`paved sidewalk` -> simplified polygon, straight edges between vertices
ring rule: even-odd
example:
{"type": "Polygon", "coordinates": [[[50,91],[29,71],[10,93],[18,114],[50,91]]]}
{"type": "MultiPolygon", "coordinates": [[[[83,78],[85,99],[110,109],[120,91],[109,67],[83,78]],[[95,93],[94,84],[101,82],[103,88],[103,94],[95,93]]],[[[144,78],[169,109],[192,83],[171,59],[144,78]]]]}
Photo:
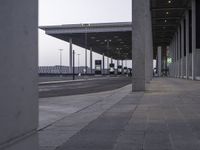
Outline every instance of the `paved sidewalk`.
{"type": "MultiPolygon", "coordinates": [[[[94,104],[90,105],[79,111],[71,114],[53,123],[39,132],[41,150],[123,150],[200,150],[200,81],[189,81],[177,79],[161,78],[157,78],[152,81],[146,92],[136,93],[130,93],[130,85],[121,89],[110,92],[102,99],[96,100],[94,104]]],[[[96,94],[102,95],[104,93],[96,93],[92,96],[96,94]]],[[[91,101],[95,97],[90,97],[91,101]]]]}

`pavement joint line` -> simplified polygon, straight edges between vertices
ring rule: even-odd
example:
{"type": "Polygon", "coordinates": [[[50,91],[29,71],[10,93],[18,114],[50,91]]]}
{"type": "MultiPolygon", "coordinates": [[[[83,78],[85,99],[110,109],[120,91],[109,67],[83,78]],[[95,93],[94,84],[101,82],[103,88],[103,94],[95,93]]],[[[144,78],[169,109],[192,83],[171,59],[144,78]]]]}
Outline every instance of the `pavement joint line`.
{"type": "MultiPolygon", "coordinates": [[[[98,101],[87,106],[69,115],[69,116],[75,114],[76,113],[78,113],[92,106],[93,106],[98,103],[101,102],[109,97],[113,96],[115,94],[119,91],[125,87],[123,87],[121,88],[116,90],[109,91],[112,92],[113,91],[113,93],[107,96],[106,97],[99,100],[98,101]]],[[[39,132],[47,128],[60,121],[68,117],[68,116],[65,116],[61,118],[45,126],[46,127],[38,128],[37,131],[39,132]]],[[[125,96],[120,99],[120,100],[124,98],[125,96]]],[[[94,92],[93,94],[95,94],[94,92]]]]}
{"type": "Polygon", "coordinates": [[[99,78],[85,79],[72,80],[68,80],[56,81],[42,82],[38,83],[38,85],[42,85],[55,84],[64,83],[77,82],[81,82],[95,80],[102,80],[106,78],[120,78],[120,76],[116,76],[118,77],[105,77],[99,78]]]}
{"type": "MultiPolygon", "coordinates": [[[[108,109],[103,112],[95,119],[90,122],[89,123],[88,125],[87,125],[79,131],[79,132],[90,124],[94,122],[97,120],[105,113],[109,110],[111,109],[121,102],[128,94],[124,95],[122,98],[121,97],[119,101],[114,104],[108,109]]],[[[137,104],[132,113],[132,115],[131,115],[129,120],[127,120],[126,125],[125,125],[123,130],[125,130],[125,128],[128,124],[133,115],[137,109],[139,104],[137,104]]],[[[122,130],[120,134],[119,132],[119,134],[116,139],[116,140],[113,144],[113,149],[117,141],[118,137],[120,137],[123,132],[122,130]]],[[[59,149],[59,147],[60,149],[62,145],[58,145],[60,146],[57,146],[55,150],[59,149]]],[[[68,141],[74,137],[74,136],[75,135],[71,136],[68,140],[68,141]]],[[[111,95],[114,95],[117,91],[113,94],[111,95]]],[[[144,94],[140,97],[142,98],[142,97],[144,94]]],[[[121,87],[120,89],[122,89],[121,87]]]]}

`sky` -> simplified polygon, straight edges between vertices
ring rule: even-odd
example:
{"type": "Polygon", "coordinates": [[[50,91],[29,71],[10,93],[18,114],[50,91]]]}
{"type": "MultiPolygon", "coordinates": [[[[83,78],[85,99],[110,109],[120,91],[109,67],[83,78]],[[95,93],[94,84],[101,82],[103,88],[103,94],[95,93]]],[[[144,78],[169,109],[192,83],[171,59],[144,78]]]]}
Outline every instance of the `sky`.
{"type": "MultiPolygon", "coordinates": [[[[119,22],[130,22],[132,18],[132,0],[39,0],[39,26],[53,25],[70,24],[93,23],[98,23],[119,22]]],[[[62,65],[69,65],[69,43],[52,37],[47,35],[46,35],[44,31],[39,29],[39,66],[49,66],[60,65],[60,54],[59,49],[63,49],[62,54],[62,65]]],[[[76,46],[72,46],[76,54],[76,58],[80,54],[80,64],[85,65],[85,51],[83,48],[76,46]]],[[[93,53],[93,61],[96,59],[102,59],[101,55],[93,53]]],[[[131,63],[129,60],[126,64],[131,68],[131,63]]],[[[75,65],[77,66],[78,60],[76,59],[75,65]]],[[[107,64],[107,59],[105,59],[105,64],[107,64]]],[[[89,50],[88,52],[88,59],[89,57],[89,50]]],[[[90,64],[89,59],[88,60],[88,64],[90,64]]]]}

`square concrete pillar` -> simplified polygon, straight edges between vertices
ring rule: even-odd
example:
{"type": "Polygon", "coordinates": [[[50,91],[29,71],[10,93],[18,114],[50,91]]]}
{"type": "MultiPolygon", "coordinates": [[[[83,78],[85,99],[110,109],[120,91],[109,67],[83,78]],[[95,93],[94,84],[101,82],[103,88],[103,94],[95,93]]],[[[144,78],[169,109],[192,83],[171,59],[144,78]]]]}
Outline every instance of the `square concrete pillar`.
{"type": "Polygon", "coordinates": [[[24,149],[29,150],[38,150],[37,137],[35,133],[37,129],[38,125],[38,0],[20,0],[16,1],[10,0],[0,0],[0,21],[1,19],[0,28],[0,64],[1,68],[0,75],[0,149],[7,150],[20,150],[24,149]]]}
{"type": "Polygon", "coordinates": [[[133,7],[132,8],[132,22],[133,26],[132,35],[132,53],[133,71],[132,90],[135,91],[144,91],[145,89],[145,51],[146,53],[145,46],[146,41],[144,44],[146,34],[145,34],[144,30],[146,27],[147,20],[146,15],[146,3],[150,0],[133,0],[132,3],[133,7]]]}
{"type": "Polygon", "coordinates": [[[190,27],[189,18],[189,10],[187,10],[185,14],[186,25],[185,29],[186,27],[185,31],[187,32],[185,32],[186,36],[186,79],[189,79],[189,27],[190,29],[189,25],[190,27]]]}
{"type": "Polygon", "coordinates": [[[93,72],[93,57],[92,48],[90,48],[90,63],[91,75],[93,72]]]}
{"type": "Polygon", "coordinates": [[[178,47],[177,52],[178,50],[177,54],[178,56],[177,57],[178,61],[177,59],[178,65],[178,78],[180,78],[181,74],[181,29],[179,25],[177,36],[178,36],[177,39],[177,49],[178,47]]]}
{"type": "Polygon", "coordinates": [[[184,51],[185,47],[184,44],[185,46],[184,41],[184,33],[185,35],[184,29],[185,25],[184,27],[184,20],[182,20],[181,23],[181,75],[180,75],[182,79],[185,75],[184,74],[184,67],[185,69],[184,62],[184,51]]]}
{"type": "Polygon", "coordinates": [[[157,65],[158,63],[157,68],[158,76],[160,77],[161,76],[162,64],[162,48],[160,45],[157,49],[157,65]]]}
{"type": "Polygon", "coordinates": [[[196,0],[192,0],[192,80],[195,80],[196,78],[196,66],[197,68],[196,63],[196,0]]]}
{"type": "Polygon", "coordinates": [[[102,74],[105,74],[105,54],[103,52],[102,59],[102,74]]]}

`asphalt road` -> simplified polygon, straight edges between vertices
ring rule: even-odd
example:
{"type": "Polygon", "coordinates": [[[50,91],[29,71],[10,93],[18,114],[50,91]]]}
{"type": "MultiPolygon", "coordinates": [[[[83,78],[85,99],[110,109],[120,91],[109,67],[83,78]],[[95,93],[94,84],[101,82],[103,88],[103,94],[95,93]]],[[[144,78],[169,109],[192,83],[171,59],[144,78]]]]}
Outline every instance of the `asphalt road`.
{"type": "Polygon", "coordinates": [[[39,96],[40,98],[51,97],[63,96],[74,95],[90,93],[94,93],[99,92],[113,90],[127,85],[131,83],[131,78],[129,77],[104,77],[106,78],[88,80],[78,81],[72,81],[65,83],[57,83],[51,84],[39,85],[39,96]]]}

